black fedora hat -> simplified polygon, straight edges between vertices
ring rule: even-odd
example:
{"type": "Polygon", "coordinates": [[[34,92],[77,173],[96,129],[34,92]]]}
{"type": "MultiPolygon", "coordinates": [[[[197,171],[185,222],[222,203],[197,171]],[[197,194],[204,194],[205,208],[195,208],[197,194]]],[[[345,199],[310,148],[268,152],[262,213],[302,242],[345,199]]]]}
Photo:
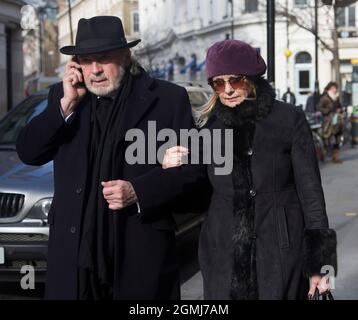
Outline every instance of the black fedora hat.
{"type": "Polygon", "coordinates": [[[124,31],[121,19],[115,16],[98,16],[88,19],[81,18],[78,23],[78,27],[77,32],[75,46],[65,46],[60,49],[60,52],[64,54],[71,55],[92,54],[112,50],[124,48],[131,48],[138,44],[142,40],[138,39],[128,43],[125,37],[124,31]]]}

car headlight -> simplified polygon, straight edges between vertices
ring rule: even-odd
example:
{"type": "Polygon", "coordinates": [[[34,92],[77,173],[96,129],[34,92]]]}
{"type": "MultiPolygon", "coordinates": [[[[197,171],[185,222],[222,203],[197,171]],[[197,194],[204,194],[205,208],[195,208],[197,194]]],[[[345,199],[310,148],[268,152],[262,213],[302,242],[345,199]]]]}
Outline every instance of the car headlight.
{"type": "Polygon", "coordinates": [[[40,200],[31,208],[31,209],[27,217],[33,219],[47,219],[48,214],[50,210],[53,198],[45,198],[40,200]]]}

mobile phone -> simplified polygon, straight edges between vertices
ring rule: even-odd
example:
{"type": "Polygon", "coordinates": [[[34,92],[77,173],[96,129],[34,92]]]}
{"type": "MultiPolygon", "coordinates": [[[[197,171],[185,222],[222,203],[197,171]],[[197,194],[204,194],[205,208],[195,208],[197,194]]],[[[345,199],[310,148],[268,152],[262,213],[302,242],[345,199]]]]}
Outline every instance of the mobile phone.
{"type": "MultiPolygon", "coordinates": [[[[72,57],[72,61],[73,61],[77,63],[79,63],[79,61],[77,57],[78,56],[74,56],[72,57]]],[[[84,87],[85,87],[85,83],[82,81],[83,82],[79,82],[77,85],[77,86],[84,87]]],[[[83,75],[82,70],[81,68],[78,68],[76,69],[80,71],[82,75],[82,79],[83,79],[83,75]]]]}

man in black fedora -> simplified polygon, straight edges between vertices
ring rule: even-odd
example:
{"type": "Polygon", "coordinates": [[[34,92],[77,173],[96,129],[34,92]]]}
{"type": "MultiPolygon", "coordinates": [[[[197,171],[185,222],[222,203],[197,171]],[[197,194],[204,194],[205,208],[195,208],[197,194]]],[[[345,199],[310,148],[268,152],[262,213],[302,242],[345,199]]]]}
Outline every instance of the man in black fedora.
{"type": "Polygon", "coordinates": [[[89,19],[79,20],[75,46],[67,46],[60,49],[61,53],[73,56],[72,62],[67,63],[63,81],[51,87],[48,96],[48,106],[45,111],[30,121],[20,133],[17,143],[18,156],[28,165],[41,165],[54,160],[54,197],[48,217],[50,228],[46,293],[47,299],[180,299],[178,270],[175,254],[175,224],[171,214],[174,204],[184,192],[197,185],[202,176],[201,171],[191,165],[167,170],[162,169],[160,163],[130,164],[125,160],[125,151],[129,143],[125,138],[126,132],[134,127],[140,129],[148,137],[148,120],[156,121],[157,130],[168,128],[174,129],[179,135],[179,130],[192,128],[191,108],[185,89],[168,82],[152,79],[131,57],[130,48],[138,44],[140,40],[127,43],[120,18],[110,16],[100,16],[89,19]]]}

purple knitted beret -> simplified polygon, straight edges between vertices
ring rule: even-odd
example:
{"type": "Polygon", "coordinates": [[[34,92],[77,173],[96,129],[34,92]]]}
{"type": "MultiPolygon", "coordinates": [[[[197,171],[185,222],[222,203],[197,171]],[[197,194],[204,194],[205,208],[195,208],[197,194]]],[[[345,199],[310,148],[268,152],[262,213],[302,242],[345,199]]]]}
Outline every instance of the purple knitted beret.
{"type": "Polygon", "coordinates": [[[237,40],[225,40],[217,42],[210,47],[207,52],[205,73],[207,79],[220,75],[227,75],[232,74],[236,75],[257,76],[263,75],[266,71],[266,66],[265,62],[257,50],[245,42],[237,40]]]}

